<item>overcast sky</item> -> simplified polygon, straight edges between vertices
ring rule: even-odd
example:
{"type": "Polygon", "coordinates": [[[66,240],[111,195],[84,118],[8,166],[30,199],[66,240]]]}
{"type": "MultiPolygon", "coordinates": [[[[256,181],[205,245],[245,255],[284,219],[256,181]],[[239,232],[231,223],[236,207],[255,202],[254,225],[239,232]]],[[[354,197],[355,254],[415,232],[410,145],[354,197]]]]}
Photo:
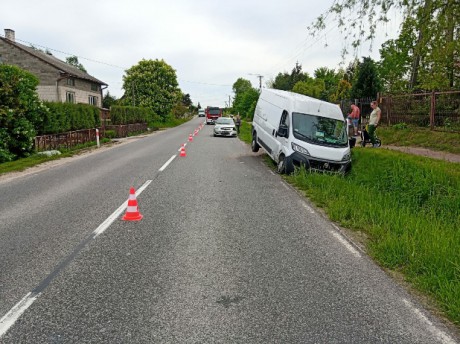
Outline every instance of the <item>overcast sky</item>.
{"type": "MultiPolygon", "coordinates": [[[[328,27],[318,40],[308,35],[307,26],[331,5],[332,0],[233,0],[227,1],[195,0],[80,0],[72,3],[54,0],[19,0],[9,1],[3,0],[0,11],[1,35],[5,36],[3,29],[14,29],[17,42],[49,50],[60,59],[75,55],[91,75],[107,83],[109,92],[118,98],[123,95],[122,82],[124,70],[136,64],[143,59],[162,59],[176,70],[180,88],[185,93],[189,93],[194,104],[224,106],[229,96],[233,97],[232,84],[240,77],[250,80],[255,88],[259,86],[257,75],[263,75],[263,84],[281,72],[292,70],[297,60],[311,76],[317,67],[338,68],[341,60],[340,52],[343,47],[343,41],[334,22],[330,21],[328,27]]],[[[394,17],[394,22],[380,30],[372,53],[367,46],[361,48],[357,55],[379,58],[378,49],[384,40],[396,37],[398,25],[394,17]]]]}

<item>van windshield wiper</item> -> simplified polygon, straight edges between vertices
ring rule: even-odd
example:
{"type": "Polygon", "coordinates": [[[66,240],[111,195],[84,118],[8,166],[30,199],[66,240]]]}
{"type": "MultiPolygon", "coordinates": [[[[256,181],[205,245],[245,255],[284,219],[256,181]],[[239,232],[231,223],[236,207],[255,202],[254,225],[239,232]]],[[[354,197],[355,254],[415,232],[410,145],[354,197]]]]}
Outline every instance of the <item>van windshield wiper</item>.
{"type": "Polygon", "coordinates": [[[311,139],[310,140],[312,139],[308,136],[303,134],[298,131],[295,131],[294,129],[294,133],[307,139],[311,139]]]}

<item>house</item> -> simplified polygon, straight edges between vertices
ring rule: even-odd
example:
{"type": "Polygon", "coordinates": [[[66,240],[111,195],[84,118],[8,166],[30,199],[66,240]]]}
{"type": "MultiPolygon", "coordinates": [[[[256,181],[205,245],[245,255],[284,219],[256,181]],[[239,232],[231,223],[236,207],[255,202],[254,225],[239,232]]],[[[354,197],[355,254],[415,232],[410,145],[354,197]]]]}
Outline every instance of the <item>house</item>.
{"type": "Polygon", "coordinates": [[[4,64],[15,65],[34,74],[39,80],[37,91],[40,99],[45,101],[60,102],[82,103],[94,105],[100,108],[102,107],[102,90],[108,86],[107,84],[71,65],[54,57],[51,53],[42,51],[17,43],[15,39],[15,32],[9,29],[5,29],[5,37],[0,37],[0,64],[4,64]]]}

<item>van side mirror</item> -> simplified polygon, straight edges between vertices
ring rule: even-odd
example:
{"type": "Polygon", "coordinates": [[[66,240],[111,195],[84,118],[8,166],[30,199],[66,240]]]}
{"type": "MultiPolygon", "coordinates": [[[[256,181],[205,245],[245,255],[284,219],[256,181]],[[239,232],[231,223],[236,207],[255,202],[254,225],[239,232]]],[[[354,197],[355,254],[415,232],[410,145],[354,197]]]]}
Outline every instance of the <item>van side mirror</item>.
{"type": "Polygon", "coordinates": [[[288,127],[283,125],[281,125],[278,130],[276,136],[283,137],[287,138],[288,136],[288,127]]]}

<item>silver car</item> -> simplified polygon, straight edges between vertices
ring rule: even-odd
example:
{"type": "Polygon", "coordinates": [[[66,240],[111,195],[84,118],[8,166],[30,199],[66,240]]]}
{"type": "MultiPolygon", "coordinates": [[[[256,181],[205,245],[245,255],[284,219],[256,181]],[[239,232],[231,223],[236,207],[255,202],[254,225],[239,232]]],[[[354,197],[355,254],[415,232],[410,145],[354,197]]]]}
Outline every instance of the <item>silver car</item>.
{"type": "Polygon", "coordinates": [[[220,117],[216,120],[214,128],[214,136],[237,136],[237,132],[236,129],[235,124],[232,118],[224,117],[220,117]]]}

